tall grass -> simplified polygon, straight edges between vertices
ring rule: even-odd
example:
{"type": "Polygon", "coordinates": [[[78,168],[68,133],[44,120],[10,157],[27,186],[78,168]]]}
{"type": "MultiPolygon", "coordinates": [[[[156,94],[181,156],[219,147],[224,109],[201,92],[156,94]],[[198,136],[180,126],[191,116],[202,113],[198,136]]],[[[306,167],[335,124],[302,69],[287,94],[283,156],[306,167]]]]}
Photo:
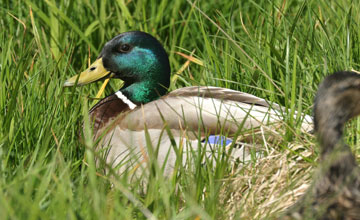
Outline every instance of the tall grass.
{"type": "MultiPolygon", "coordinates": [[[[257,172],[251,168],[257,166],[256,161],[236,175],[231,174],[231,168],[221,161],[214,170],[202,168],[199,162],[195,171],[179,169],[178,175],[168,180],[156,175],[148,179],[149,184],[134,183],[130,185],[120,177],[114,179],[98,174],[91,159],[94,155],[90,143],[80,141],[84,118],[101,84],[69,89],[62,88],[65,79],[80,71],[96,58],[103,45],[114,36],[124,31],[139,30],[148,32],[160,40],[168,51],[173,75],[171,89],[192,85],[209,85],[229,88],[247,92],[280,104],[288,108],[288,129],[279,132],[283,135],[283,140],[273,146],[280,152],[288,151],[289,141],[302,144],[311,154],[302,157],[308,165],[313,164],[316,154],[312,150],[315,142],[311,139],[305,141],[289,129],[298,126],[298,121],[289,116],[296,111],[311,114],[312,100],[318,84],[324,76],[336,70],[359,69],[360,4],[355,1],[311,1],[282,0],[268,1],[173,1],[137,0],[98,1],[92,0],[64,1],[2,0],[0,4],[0,123],[0,214],[2,218],[19,219],[122,219],[145,218],[174,219],[220,219],[229,217],[232,203],[228,201],[232,192],[223,192],[224,186],[232,177],[254,174],[251,187],[256,187],[257,172]],[[187,70],[175,75],[186,60],[174,52],[191,54],[203,61],[204,67],[191,63],[187,70]]],[[[250,218],[267,218],[277,214],[271,212],[274,206],[262,206],[266,200],[265,196],[252,203],[250,197],[237,200],[239,204],[246,203],[256,205],[237,208],[235,216],[246,216],[250,218]],[[269,215],[259,215],[260,211],[269,215]]],[[[120,87],[121,82],[113,80],[106,89],[105,94],[111,94],[120,87]]],[[[347,137],[355,144],[359,142],[358,132],[353,132],[347,137]]],[[[283,193],[293,188],[292,179],[288,179],[283,193]]],[[[230,189],[234,191],[249,188],[248,182],[241,182],[241,187],[230,189]]],[[[298,152],[290,149],[288,160],[290,164],[298,152]]],[[[353,123],[351,132],[359,127],[359,123],[353,123]]]]}

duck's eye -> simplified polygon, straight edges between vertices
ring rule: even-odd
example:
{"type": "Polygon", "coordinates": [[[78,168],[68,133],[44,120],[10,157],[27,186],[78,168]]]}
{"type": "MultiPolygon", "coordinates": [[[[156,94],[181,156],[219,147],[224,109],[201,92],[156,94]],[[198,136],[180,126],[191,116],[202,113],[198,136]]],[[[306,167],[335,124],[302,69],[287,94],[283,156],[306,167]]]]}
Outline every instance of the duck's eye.
{"type": "Polygon", "coordinates": [[[118,52],[124,53],[129,52],[131,48],[129,44],[123,44],[121,45],[120,45],[118,49],[120,51],[118,52]]]}

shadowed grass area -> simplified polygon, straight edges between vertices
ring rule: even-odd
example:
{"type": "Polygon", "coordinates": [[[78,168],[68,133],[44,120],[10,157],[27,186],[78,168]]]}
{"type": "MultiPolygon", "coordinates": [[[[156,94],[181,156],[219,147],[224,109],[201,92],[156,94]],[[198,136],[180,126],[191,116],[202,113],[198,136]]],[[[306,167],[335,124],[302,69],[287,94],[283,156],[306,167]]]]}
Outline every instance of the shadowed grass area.
{"type": "MultiPolygon", "coordinates": [[[[0,213],[4,218],[35,219],[43,218],[70,219],[130,219],[134,218],[173,219],[220,219],[232,217],[245,217],[250,219],[271,218],[294,202],[310,177],[311,167],[316,165],[317,149],[313,136],[302,135],[297,128],[299,121],[290,116],[296,111],[311,114],[312,101],[318,84],[324,76],[336,70],[359,69],[359,57],[360,16],[358,3],[346,0],[334,1],[255,1],[200,1],[194,3],[190,1],[140,0],[94,1],[90,0],[62,1],[3,0],[0,4],[0,121],[0,213]],[[65,79],[86,68],[88,64],[96,58],[103,45],[115,35],[128,30],[141,30],[150,33],[162,42],[169,56],[172,70],[172,81],[171,90],[184,86],[199,85],[219,86],[247,92],[280,104],[286,107],[287,126],[276,131],[279,138],[273,142],[264,142],[258,147],[267,149],[262,160],[253,159],[247,166],[237,169],[230,166],[225,159],[219,160],[215,167],[201,165],[201,159],[195,161],[195,169],[179,168],[173,178],[165,179],[157,171],[147,179],[148,185],[138,182],[129,184],[124,177],[109,177],[100,175],[95,168],[94,154],[87,124],[83,135],[82,127],[101,83],[77,88],[62,88],[65,79]],[[187,60],[175,52],[194,56],[203,62],[203,66],[192,63],[182,71],[178,71],[187,60]],[[295,194],[288,193],[295,188],[295,194]]],[[[358,135],[359,119],[348,127],[348,143],[358,147],[359,139],[358,135]]],[[[107,96],[121,87],[120,80],[112,80],[105,90],[107,96]]]]}

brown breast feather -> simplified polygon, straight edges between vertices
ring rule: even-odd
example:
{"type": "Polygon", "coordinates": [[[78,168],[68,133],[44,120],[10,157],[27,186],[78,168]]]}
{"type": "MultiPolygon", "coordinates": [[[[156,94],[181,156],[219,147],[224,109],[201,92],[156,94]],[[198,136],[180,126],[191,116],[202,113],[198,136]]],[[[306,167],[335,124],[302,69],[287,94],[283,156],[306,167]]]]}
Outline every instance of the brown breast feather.
{"type": "Polygon", "coordinates": [[[93,122],[93,129],[95,135],[104,125],[105,125],[112,119],[113,119],[117,118],[120,114],[130,110],[130,109],[126,103],[125,103],[114,94],[103,99],[96,104],[89,112],[91,121],[93,122]]]}

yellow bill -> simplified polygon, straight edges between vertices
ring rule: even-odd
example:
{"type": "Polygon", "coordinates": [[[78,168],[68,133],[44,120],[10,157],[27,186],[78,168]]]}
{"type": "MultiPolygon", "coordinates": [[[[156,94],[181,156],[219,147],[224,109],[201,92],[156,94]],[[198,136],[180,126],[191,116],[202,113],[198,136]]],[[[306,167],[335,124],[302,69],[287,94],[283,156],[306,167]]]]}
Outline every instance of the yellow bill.
{"type": "Polygon", "coordinates": [[[64,85],[65,87],[70,86],[74,86],[76,82],[77,78],[78,79],[77,84],[77,86],[79,86],[91,83],[103,78],[108,77],[112,77],[112,74],[104,68],[102,60],[102,58],[100,58],[90,65],[90,67],[78,75],[76,75],[72,77],[65,81],[64,85]]]}

